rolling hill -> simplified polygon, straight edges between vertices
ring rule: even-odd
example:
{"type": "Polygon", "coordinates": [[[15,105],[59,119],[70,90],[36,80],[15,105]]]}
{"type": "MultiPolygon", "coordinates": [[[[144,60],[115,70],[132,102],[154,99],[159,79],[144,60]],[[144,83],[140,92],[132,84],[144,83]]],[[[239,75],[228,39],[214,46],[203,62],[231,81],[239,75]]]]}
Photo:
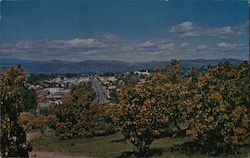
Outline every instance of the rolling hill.
{"type": "MultiPolygon", "coordinates": [[[[58,60],[40,61],[27,60],[17,59],[0,59],[1,70],[6,70],[10,65],[14,65],[21,64],[25,69],[27,74],[53,74],[74,73],[97,74],[108,72],[122,72],[139,70],[146,69],[152,70],[158,67],[161,68],[170,61],[162,61],[140,62],[126,62],[122,61],[102,60],[87,60],[79,62],[71,62],[58,60]]],[[[207,67],[209,65],[216,65],[219,61],[224,60],[236,64],[242,62],[242,60],[236,59],[218,59],[214,60],[200,59],[196,59],[192,60],[180,60],[184,68],[194,68],[198,69],[207,67]]]]}

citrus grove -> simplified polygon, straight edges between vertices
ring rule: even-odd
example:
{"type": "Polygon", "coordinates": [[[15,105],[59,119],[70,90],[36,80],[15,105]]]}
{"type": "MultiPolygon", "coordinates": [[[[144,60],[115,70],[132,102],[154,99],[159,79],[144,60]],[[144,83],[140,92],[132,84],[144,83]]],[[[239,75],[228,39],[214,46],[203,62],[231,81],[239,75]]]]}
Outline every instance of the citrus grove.
{"type": "Polygon", "coordinates": [[[202,71],[190,70],[184,70],[179,61],[173,60],[162,69],[156,69],[154,73],[146,78],[145,83],[134,82],[125,82],[117,95],[116,102],[101,104],[94,101],[95,93],[91,86],[91,82],[81,84],[71,87],[70,96],[64,97],[61,105],[53,105],[46,109],[41,110],[39,115],[26,115],[23,113],[24,109],[24,102],[21,94],[26,82],[24,71],[20,66],[12,67],[5,72],[0,72],[1,100],[1,156],[26,157],[31,150],[31,146],[26,140],[26,136],[25,132],[34,129],[39,129],[42,133],[48,128],[53,129],[58,137],[65,140],[82,137],[90,137],[110,135],[116,132],[121,132],[125,143],[131,142],[138,150],[138,156],[147,156],[150,150],[150,146],[154,140],[165,137],[188,137],[192,139],[192,147],[196,152],[215,153],[238,153],[237,148],[244,143],[250,135],[250,109],[249,96],[250,92],[249,75],[250,62],[243,62],[237,65],[222,61],[215,66],[208,66],[206,70],[202,71]]]}
{"type": "Polygon", "coordinates": [[[194,70],[187,72],[182,71],[180,63],[176,60],[172,60],[170,65],[167,65],[161,72],[158,68],[152,76],[148,78],[145,84],[139,84],[127,85],[121,90],[119,103],[115,107],[116,111],[113,118],[124,136],[125,141],[129,141],[137,147],[140,154],[144,155],[148,153],[150,145],[154,139],[161,137],[179,137],[184,136],[193,138],[197,150],[214,153],[225,152],[236,152],[237,146],[243,143],[244,138],[249,137],[249,92],[250,88],[248,79],[249,75],[249,63],[245,62],[239,65],[234,65],[221,61],[218,65],[213,67],[209,66],[207,70],[203,72],[195,72],[194,70]]]}
{"type": "Polygon", "coordinates": [[[0,87],[1,91],[0,95],[1,107],[1,123],[0,127],[1,141],[1,156],[6,157],[28,157],[28,152],[32,150],[32,146],[26,139],[26,134],[24,129],[19,122],[19,118],[20,114],[24,109],[23,99],[21,92],[22,89],[25,88],[26,79],[24,69],[19,65],[15,67],[11,67],[5,72],[0,72],[0,87]]]}

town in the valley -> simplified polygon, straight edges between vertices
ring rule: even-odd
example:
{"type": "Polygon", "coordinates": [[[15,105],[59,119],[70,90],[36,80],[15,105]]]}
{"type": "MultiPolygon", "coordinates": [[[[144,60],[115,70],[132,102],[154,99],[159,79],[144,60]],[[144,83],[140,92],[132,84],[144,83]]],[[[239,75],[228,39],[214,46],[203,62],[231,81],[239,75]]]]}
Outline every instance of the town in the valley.
{"type": "MultiPolygon", "coordinates": [[[[145,83],[146,79],[145,78],[151,74],[146,70],[141,70],[143,71],[126,72],[121,74],[103,75],[87,75],[85,74],[72,77],[66,77],[66,75],[54,75],[54,76],[36,83],[28,83],[28,88],[35,90],[37,97],[37,101],[38,103],[37,108],[37,112],[39,112],[39,109],[46,108],[52,105],[58,105],[62,104],[62,98],[70,95],[70,88],[74,85],[81,85],[82,83],[86,83],[91,82],[93,88],[96,95],[95,97],[95,101],[101,103],[106,103],[112,100],[112,94],[115,93],[117,94],[124,83],[126,79],[131,79],[136,81],[140,84],[145,83]]],[[[33,75],[28,75],[29,78],[33,75]]]]}

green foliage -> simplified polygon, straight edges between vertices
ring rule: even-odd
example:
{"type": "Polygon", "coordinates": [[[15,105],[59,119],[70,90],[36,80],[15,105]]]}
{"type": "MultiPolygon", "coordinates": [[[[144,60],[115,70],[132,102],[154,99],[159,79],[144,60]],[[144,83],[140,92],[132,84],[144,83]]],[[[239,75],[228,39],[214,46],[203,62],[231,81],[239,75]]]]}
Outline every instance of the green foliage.
{"type": "MultiPolygon", "coordinates": [[[[112,135],[106,136],[94,137],[90,139],[86,138],[78,138],[65,141],[60,139],[53,134],[55,133],[49,133],[31,140],[34,150],[38,150],[55,152],[59,152],[66,155],[72,155],[80,157],[80,155],[83,157],[103,157],[107,158],[112,157],[120,157],[125,158],[123,157],[139,156],[134,147],[131,143],[126,144],[122,141],[123,135],[119,133],[116,133],[112,135]]],[[[154,141],[151,146],[150,153],[149,157],[166,158],[200,158],[211,157],[207,155],[195,152],[188,153],[183,147],[189,146],[187,147],[192,148],[194,147],[189,143],[193,139],[185,138],[162,138],[154,141]]],[[[216,155],[217,158],[236,157],[247,157],[250,153],[249,149],[249,145],[247,146],[241,146],[240,149],[241,153],[236,155],[228,154],[222,154],[216,155]]]]}
{"type": "Polygon", "coordinates": [[[54,77],[57,77],[57,75],[50,74],[52,75],[48,74],[31,74],[27,79],[28,83],[35,84],[39,84],[43,82],[45,80],[47,80],[54,77]]]}
{"type": "Polygon", "coordinates": [[[116,89],[111,89],[109,95],[110,93],[110,102],[113,103],[118,103],[118,98],[119,100],[118,95],[118,91],[117,93],[116,89]]]}
{"type": "Polygon", "coordinates": [[[47,128],[52,128],[54,127],[56,122],[55,120],[55,116],[53,115],[32,115],[24,113],[21,113],[19,120],[20,124],[24,127],[26,131],[33,130],[41,130],[39,131],[43,134],[47,128]]]}
{"type": "Polygon", "coordinates": [[[36,100],[37,96],[35,90],[26,88],[27,87],[25,87],[21,89],[21,93],[22,95],[24,108],[23,110],[27,112],[30,112],[35,113],[37,106],[38,102],[37,104],[37,98],[36,100]]]}
{"type": "Polygon", "coordinates": [[[148,150],[150,145],[153,141],[155,137],[160,134],[158,130],[158,123],[156,123],[156,119],[161,119],[159,115],[157,115],[157,111],[161,111],[160,107],[157,109],[152,105],[158,104],[150,98],[151,92],[151,87],[143,86],[138,85],[122,91],[121,99],[117,107],[118,113],[117,119],[118,125],[121,129],[122,134],[125,136],[125,141],[129,141],[133,144],[138,148],[140,153],[145,154],[148,150]]]}
{"type": "Polygon", "coordinates": [[[193,70],[187,73],[182,72],[180,63],[176,60],[172,60],[170,65],[167,65],[162,72],[158,69],[145,84],[135,84],[127,85],[123,88],[119,97],[119,102],[115,107],[117,110],[113,117],[125,138],[137,147],[141,153],[147,153],[150,145],[155,138],[160,137],[169,136],[173,137],[178,136],[189,136],[194,140],[199,150],[212,153],[235,151],[236,147],[241,144],[244,139],[249,135],[249,95],[250,90],[248,76],[249,78],[249,63],[243,63],[239,65],[232,65],[221,61],[216,67],[209,67],[205,72],[197,72],[193,70]]]}
{"type": "Polygon", "coordinates": [[[24,71],[20,65],[16,67],[11,67],[5,72],[0,72],[0,86],[1,92],[0,96],[1,104],[1,126],[0,124],[1,129],[0,133],[1,137],[1,156],[6,157],[28,157],[28,151],[31,151],[32,149],[31,145],[26,141],[26,136],[25,132],[23,128],[19,123],[19,117],[20,113],[23,109],[23,98],[20,90],[24,88],[25,80],[25,76],[24,71]]]}
{"type": "Polygon", "coordinates": [[[122,89],[119,102],[116,107],[117,110],[114,118],[117,124],[121,129],[121,131],[124,136],[126,141],[129,141],[137,147],[139,151],[143,156],[147,155],[150,145],[155,138],[161,137],[165,135],[172,136],[178,134],[179,129],[183,128],[184,130],[186,127],[186,121],[181,119],[179,111],[180,111],[178,104],[179,99],[178,92],[181,88],[181,84],[180,84],[183,79],[179,76],[180,70],[180,66],[178,62],[173,61],[173,63],[162,73],[158,70],[155,75],[144,84],[138,84],[125,87],[122,89]],[[182,127],[178,125],[181,123],[182,127]]]}
{"type": "Polygon", "coordinates": [[[249,113],[247,113],[247,107],[250,105],[249,100],[250,89],[248,79],[248,74],[249,64],[245,63],[238,66],[233,65],[224,62],[220,62],[217,67],[211,68],[198,76],[190,85],[190,98],[185,100],[187,108],[191,108],[187,118],[189,121],[189,127],[186,133],[189,137],[190,135],[202,149],[214,153],[226,151],[227,152],[235,151],[236,146],[242,143],[243,139],[246,138],[249,127],[249,113]]]}
{"type": "Polygon", "coordinates": [[[129,75],[121,79],[125,82],[125,85],[136,85],[138,83],[138,79],[134,76],[131,76],[129,75]]]}
{"type": "Polygon", "coordinates": [[[108,110],[108,106],[104,104],[99,104],[93,102],[95,94],[92,88],[90,83],[82,85],[80,85],[72,88],[71,95],[70,97],[64,98],[62,105],[54,106],[54,112],[58,120],[56,130],[56,134],[62,139],[69,139],[75,137],[88,137],[100,135],[106,135],[114,132],[114,127],[113,129],[112,123],[109,118],[108,110]]]}

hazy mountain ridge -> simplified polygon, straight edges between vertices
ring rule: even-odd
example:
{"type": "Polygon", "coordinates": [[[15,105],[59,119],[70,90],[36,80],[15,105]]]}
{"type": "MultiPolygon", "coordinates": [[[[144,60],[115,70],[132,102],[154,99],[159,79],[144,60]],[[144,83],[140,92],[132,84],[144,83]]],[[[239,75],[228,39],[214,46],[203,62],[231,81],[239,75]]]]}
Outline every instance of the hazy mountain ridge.
{"type": "MultiPolygon", "coordinates": [[[[139,70],[146,69],[154,69],[158,67],[162,67],[170,61],[161,61],[139,62],[132,62],[134,63],[122,61],[104,60],[87,60],[79,62],[73,62],[57,60],[41,61],[26,60],[18,59],[0,59],[0,65],[1,65],[0,69],[5,70],[11,65],[21,64],[25,69],[28,74],[37,74],[41,73],[45,74],[62,73],[87,73],[87,74],[111,72],[122,72],[139,70]]],[[[189,68],[193,67],[196,68],[200,68],[205,67],[209,65],[216,65],[219,61],[223,60],[227,61],[231,63],[237,64],[243,61],[239,59],[234,59],[228,58],[230,59],[218,59],[210,60],[204,59],[184,60],[180,60],[184,68],[189,68]]]]}

